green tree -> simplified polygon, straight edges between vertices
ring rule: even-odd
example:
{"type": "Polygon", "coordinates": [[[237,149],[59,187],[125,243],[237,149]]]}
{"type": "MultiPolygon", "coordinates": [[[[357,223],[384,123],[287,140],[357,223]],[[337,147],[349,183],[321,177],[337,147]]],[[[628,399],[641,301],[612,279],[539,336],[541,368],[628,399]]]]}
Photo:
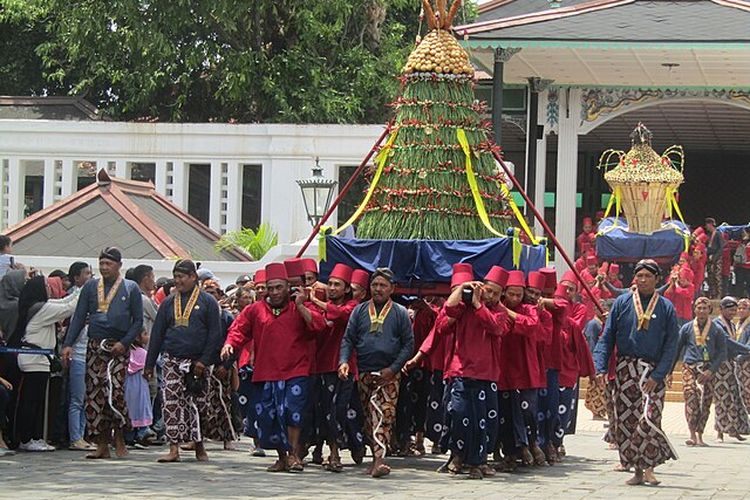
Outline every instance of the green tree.
{"type": "Polygon", "coordinates": [[[0,93],[65,95],[83,95],[112,119],[199,122],[317,122],[330,123],[383,121],[389,112],[385,105],[398,88],[396,75],[412,47],[416,34],[416,22],[420,6],[417,0],[133,0],[0,0],[0,77],[0,93]]]}

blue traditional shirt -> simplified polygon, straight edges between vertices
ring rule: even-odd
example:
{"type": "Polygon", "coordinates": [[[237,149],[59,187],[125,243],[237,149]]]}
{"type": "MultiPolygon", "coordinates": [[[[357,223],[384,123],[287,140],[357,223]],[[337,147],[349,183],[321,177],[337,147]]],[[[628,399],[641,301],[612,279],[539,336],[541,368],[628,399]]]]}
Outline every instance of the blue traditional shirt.
{"type": "Polygon", "coordinates": [[[713,323],[722,330],[726,338],[726,345],[727,359],[731,360],[737,356],[750,353],[750,348],[746,346],[742,343],[735,340],[735,325],[730,322],[725,322],[721,316],[714,318],[713,323]]]}
{"type": "MultiPolygon", "coordinates": [[[[100,278],[87,281],[82,288],[77,306],[69,326],[64,342],[64,347],[73,347],[88,319],[88,339],[102,340],[106,339],[119,341],[128,348],[143,329],[143,306],[140,287],[131,280],[123,279],[117,292],[111,301],[106,313],[99,312],[97,288],[100,278]]],[[[114,283],[105,282],[104,291],[106,297],[114,283]]]]}
{"type": "Polygon", "coordinates": [[[723,331],[712,322],[709,321],[710,324],[708,333],[704,346],[698,346],[696,341],[694,329],[694,323],[698,320],[693,320],[683,325],[680,329],[680,342],[678,350],[679,356],[685,364],[695,364],[703,362],[709,362],[711,372],[717,372],[721,364],[727,359],[726,344],[726,336],[723,331]]]}
{"type": "MultiPolygon", "coordinates": [[[[608,369],[608,362],[616,343],[618,357],[628,356],[641,359],[656,364],[650,377],[659,382],[663,380],[670,371],[677,352],[679,333],[675,309],[671,302],[663,296],[659,296],[647,328],[639,331],[632,292],[616,298],[609,313],[603,333],[594,350],[594,362],[598,373],[606,373],[608,369]]],[[[641,297],[644,309],[652,297],[641,297]]]]}
{"type": "MultiPolygon", "coordinates": [[[[219,305],[215,298],[204,291],[200,291],[195,307],[190,314],[187,326],[175,326],[174,307],[174,295],[170,295],[161,303],[151,332],[146,363],[146,368],[151,368],[155,365],[158,355],[163,352],[175,357],[201,361],[206,366],[213,364],[217,359],[224,340],[219,305]]],[[[181,294],[181,303],[185,308],[191,296],[191,292],[181,294]]]]}
{"type": "Polygon", "coordinates": [[[603,325],[601,321],[596,318],[592,318],[586,325],[584,329],[584,335],[586,339],[590,352],[594,353],[595,346],[597,345],[602,329],[603,325]]]}
{"type": "Polygon", "coordinates": [[[741,328],[739,340],[739,343],[750,347],[750,321],[745,324],[741,324],[739,328],[741,328]]]}
{"type": "Polygon", "coordinates": [[[371,323],[368,308],[371,301],[367,301],[354,308],[350,316],[345,333],[342,340],[339,358],[339,364],[348,362],[353,350],[357,352],[357,360],[360,373],[381,370],[389,366],[394,373],[398,373],[413,353],[414,347],[414,339],[412,325],[405,307],[394,302],[384,321],[382,332],[374,333],[370,331],[371,323]]]}

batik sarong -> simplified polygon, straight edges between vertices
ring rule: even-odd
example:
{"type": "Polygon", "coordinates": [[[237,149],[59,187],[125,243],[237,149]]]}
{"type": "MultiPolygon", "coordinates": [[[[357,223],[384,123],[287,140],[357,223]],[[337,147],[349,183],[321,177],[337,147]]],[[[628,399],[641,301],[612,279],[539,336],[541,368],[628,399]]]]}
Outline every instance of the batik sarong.
{"type": "Polygon", "coordinates": [[[425,436],[433,443],[438,444],[443,433],[444,423],[445,419],[443,399],[446,391],[446,384],[443,378],[443,372],[440,370],[431,371],[429,385],[429,390],[426,407],[425,428],[425,436]]]}
{"type": "Polygon", "coordinates": [[[304,415],[309,394],[309,387],[310,377],[297,377],[284,381],[268,381],[264,382],[261,390],[255,395],[258,399],[253,402],[255,413],[255,424],[260,448],[291,451],[291,445],[288,435],[288,427],[302,427],[304,423],[304,415]]]}
{"type": "Polygon", "coordinates": [[[336,372],[331,372],[316,375],[312,377],[315,387],[310,394],[315,394],[314,409],[314,424],[315,436],[308,444],[320,444],[324,441],[330,443],[335,442],[340,449],[361,450],[364,445],[362,427],[362,414],[360,404],[352,405],[352,401],[356,401],[352,396],[356,391],[356,386],[351,374],[347,380],[341,380],[336,372]]]}
{"type": "Polygon", "coordinates": [[[746,409],[750,410],[750,356],[742,356],[735,361],[736,365],[735,372],[738,378],[742,399],[745,405],[746,409]]]}
{"type": "Polygon", "coordinates": [[[561,440],[564,433],[561,432],[559,406],[560,402],[559,373],[557,370],[547,369],[547,387],[538,390],[538,413],[537,417],[539,430],[537,438],[537,442],[543,450],[549,442],[554,443],[557,435],[559,434],[561,440]]]}
{"type": "Polygon", "coordinates": [[[733,361],[724,361],[714,376],[714,398],[716,405],[715,430],[729,435],[750,434],[750,424],[748,420],[748,414],[742,399],[733,361]]]}
{"type": "Polygon", "coordinates": [[[537,410],[538,404],[538,389],[525,389],[518,390],[501,391],[499,395],[500,418],[499,423],[499,433],[504,455],[515,455],[523,448],[527,448],[537,440],[538,414],[537,410]]]}
{"type": "Polygon", "coordinates": [[[442,452],[450,451],[453,456],[460,457],[463,464],[470,466],[478,466],[486,463],[488,453],[494,451],[498,437],[498,397],[497,386],[495,382],[483,381],[459,377],[450,379],[446,393],[446,411],[445,424],[446,430],[441,441],[442,452]]]}
{"type": "Polygon", "coordinates": [[[124,386],[129,359],[129,352],[118,356],[113,356],[110,351],[116,341],[96,339],[89,339],[87,348],[86,361],[86,400],[85,411],[87,424],[86,429],[89,440],[96,441],[102,435],[109,437],[113,430],[128,431],[131,427],[125,401],[124,386]]]}
{"type": "Polygon", "coordinates": [[[364,412],[364,433],[371,445],[375,456],[383,458],[390,444],[393,426],[395,422],[396,410],[400,384],[400,374],[396,374],[393,380],[385,384],[379,376],[368,373],[360,374],[358,385],[359,393],[364,412]]]}
{"type": "MultiPolygon", "coordinates": [[[[168,442],[172,444],[191,442],[202,442],[204,438],[203,432],[208,429],[211,411],[207,405],[207,389],[197,395],[189,393],[185,384],[185,377],[191,368],[192,360],[164,354],[164,377],[163,414],[165,426],[165,432],[168,442]]],[[[207,371],[203,376],[208,376],[207,371]]]]}
{"type": "Polygon", "coordinates": [[[402,377],[397,407],[395,428],[398,445],[408,444],[412,436],[419,432],[424,432],[426,419],[427,403],[430,387],[430,382],[427,371],[417,367],[406,376],[402,377]]]}
{"type": "Polygon", "coordinates": [[[607,417],[606,406],[607,406],[605,389],[595,382],[594,384],[589,384],[586,391],[586,395],[584,403],[586,408],[591,411],[595,419],[603,419],[607,417]]]}
{"type": "Polygon", "coordinates": [[[240,381],[237,393],[237,398],[243,420],[243,432],[246,436],[257,438],[255,402],[260,400],[260,394],[262,391],[263,383],[256,383],[252,382],[253,370],[252,366],[247,365],[239,369],[239,377],[240,381]]]}
{"type": "Polygon", "coordinates": [[[616,444],[616,440],[615,433],[616,435],[617,422],[615,414],[615,387],[616,385],[615,380],[608,380],[605,385],[606,405],[608,427],[603,438],[604,441],[610,444],[616,444]]]}
{"type": "Polygon", "coordinates": [[[557,429],[553,438],[553,444],[558,448],[563,445],[564,436],[572,433],[570,430],[575,428],[573,421],[577,407],[577,385],[572,387],[559,387],[558,394],[558,414],[560,423],[560,427],[557,429]]]}
{"type": "Polygon", "coordinates": [[[204,438],[220,441],[235,441],[237,437],[232,416],[232,393],[231,380],[232,374],[230,369],[223,380],[216,375],[217,366],[213,366],[208,369],[209,373],[207,391],[207,403],[209,414],[207,427],[204,432],[204,438]]]}
{"type": "Polygon", "coordinates": [[[655,366],[643,360],[630,357],[621,357],[616,362],[615,410],[617,423],[615,436],[619,451],[621,464],[627,467],[634,467],[641,470],[658,466],[670,459],[678,459],[675,452],[661,428],[661,423],[666,387],[661,381],[652,393],[646,394],[641,389],[655,366]]]}
{"type": "Polygon", "coordinates": [[[703,433],[710,414],[710,409],[713,398],[713,377],[704,384],[700,384],[698,381],[699,376],[708,371],[710,367],[709,363],[702,362],[693,364],[683,363],[682,370],[682,379],[686,421],[691,432],[703,433]]]}

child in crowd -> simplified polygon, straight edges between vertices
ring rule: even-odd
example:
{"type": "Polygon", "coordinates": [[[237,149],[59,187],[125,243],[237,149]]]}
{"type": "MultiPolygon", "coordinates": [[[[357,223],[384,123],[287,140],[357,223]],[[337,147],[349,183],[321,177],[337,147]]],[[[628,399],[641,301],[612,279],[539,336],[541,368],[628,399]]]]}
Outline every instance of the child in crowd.
{"type": "Polygon", "coordinates": [[[153,420],[153,411],[148,382],[143,375],[147,352],[143,346],[148,344],[148,339],[146,333],[141,333],[133,344],[131,349],[127,375],[125,381],[124,387],[126,403],[133,430],[129,435],[128,444],[137,447],[144,447],[150,434],[154,434],[149,428],[153,420]]]}

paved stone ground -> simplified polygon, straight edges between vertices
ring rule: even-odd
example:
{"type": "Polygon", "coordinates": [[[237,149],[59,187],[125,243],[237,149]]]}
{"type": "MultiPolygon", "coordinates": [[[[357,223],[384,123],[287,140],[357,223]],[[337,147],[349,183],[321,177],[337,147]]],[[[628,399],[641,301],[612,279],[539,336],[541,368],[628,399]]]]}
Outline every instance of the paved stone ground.
{"type": "MultiPolygon", "coordinates": [[[[579,434],[565,438],[568,456],[564,463],[551,467],[522,469],[514,474],[502,474],[478,482],[434,473],[442,457],[391,459],[394,471],[389,478],[375,480],[360,474],[363,467],[349,466],[351,460],[345,455],[346,470],[338,476],[311,465],[300,475],[266,473],[263,469],[272,463],[273,458],[253,458],[246,452],[247,441],[240,444],[241,451],[223,452],[218,444],[209,445],[210,463],[197,463],[186,452],[183,463],[162,465],[154,462],[163,449],[133,450],[125,460],[87,461],[80,452],[61,451],[39,454],[20,453],[12,457],[0,458],[0,498],[10,498],[117,497],[140,498],[147,496],[163,498],[181,497],[214,498],[278,497],[293,498],[400,498],[424,499],[488,498],[583,499],[641,498],[658,495],[658,499],[689,498],[750,498],[750,489],[746,477],[749,443],[715,443],[713,431],[708,440],[712,447],[703,449],[689,448],[684,444],[684,433],[665,425],[680,458],[656,469],[663,485],[631,487],[624,485],[628,475],[611,471],[617,462],[617,452],[608,450],[600,439],[602,423],[589,420],[590,414],[585,409],[579,421],[579,434]]],[[[680,414],[683,405],[676,403],[668,406],[666,422],[680,414]]]]}

